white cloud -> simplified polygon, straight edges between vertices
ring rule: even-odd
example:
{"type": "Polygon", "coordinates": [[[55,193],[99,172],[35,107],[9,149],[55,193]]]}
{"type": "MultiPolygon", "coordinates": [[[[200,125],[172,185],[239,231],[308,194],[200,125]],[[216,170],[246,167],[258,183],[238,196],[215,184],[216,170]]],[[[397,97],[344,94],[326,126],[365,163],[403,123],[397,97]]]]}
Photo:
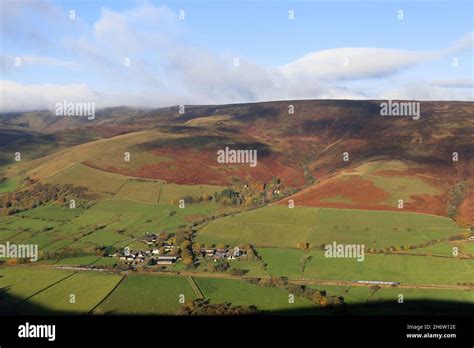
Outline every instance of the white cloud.
{"type": "Polygon", "coordinates": [[[397,87],[393,89],[384,91],[380,94],[378,99],[398,99],[421,100],[434,100],[445,101],[449,100],[468,101],[474,101],[474,89],[470,88],[462,88],[458,85],[453,85],[452,82],[445,85],[442,85],[436,82],[426,81],[417,81],[397,87]]]}
{"type": "MultiPolygon", "coordinates": [[[[473,33],[469,33],[446,48],[433,51],[414,51],[386,48],[364,47],[344,47],[313,52],[283,66],[273,68],[258,65],[240,56],[240,67],[233,67],[233,54],[218,54],[202,48],[198,48],[186,42],[186,24],[178,20],[177,14],[166,7],[146,4],[133,9],[120,12],[103,8],[97,21],[75,35],[64,36],[58,43],[59,47],[70,59],[60,59],[38,55],[24,55],[25,63],[61,68],[75,67],[85,82],[74,84],[23,84],[13,81],[12,73],[2,84],[0,111],[44,109],[62,99],[95,100],[98,106],[128,105],[154,107],[181,104],[205,104],[317,98],[326,99],[406,98],[413,99],[456,99],[469,100],[469,91],[465,91],[466,81],[443,81],[400,83],[390,90],[373,89],[367,79],[383,80],[404,70],[456,53],[472,49],[473,33]],[[368,88],[354,87],[353,81],[363,80],[368,88]],[[125,69],[123,63],[125,57],[131,58],[131,66],[125,69]]],[[[54,12],[57,18],[57,8],[54,12]]]]}
{"type": "Polygon", "coordinates": [[[432,85],[440,87],[449,88],[474,88],[474,82],[473,78],[460,78],[456,79],[448,79],[438,80],[432,81],[432,85]]]}
{"type": "Polygon", "coordinates": [[[47,84],[37,85],[39,84],[26,85],[20,84],[13,81],[0,81],[0,109],[2,112],[43,110],[54,110],[55,104],[64,100],[73,101],[81,101],[96,102],[98,98],[96,94],[85,84],[79,85],[67,85],[47,84]]]}

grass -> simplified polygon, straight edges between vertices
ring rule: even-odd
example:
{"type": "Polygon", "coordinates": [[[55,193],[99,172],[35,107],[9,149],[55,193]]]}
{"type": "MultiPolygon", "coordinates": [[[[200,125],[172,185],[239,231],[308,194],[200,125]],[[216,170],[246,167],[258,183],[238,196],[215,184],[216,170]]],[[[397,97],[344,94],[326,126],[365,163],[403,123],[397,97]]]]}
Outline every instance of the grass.
{"type": "Polygon", "coordinates": [[[112,266],[120,263],[120,262],[117,258],[113,257],[102,257],[100,258],[91,264],[91,265],[96,266],[112,266]]]}
{"type": "Polygon", "coordinates": [[[451,219],[431,215],[403,212],[370,211],[346,209],[297,207],[291,210],[285,206],[268,206],[263,208],[216,220],[207,225],[198,232],[198,241],[205,244],[215,244],[220,243],[233,245],[241,243],[249,243],[259,247],[295,248],[300,243],[305,242],[314,248],[335,241],[339,243],[354,243],[363,244],[368,248],[378,248],[415,245],[431,240],[445,238],[459,233],[460,230],[451,219]]]}
{"type": "Polygon", "coordinates": [[[263,267],[263,262],[257,261],[244,261],[246,260],[241,261],[237,259],[238,260],[230,260],[228,261],[231,267],[231,269],[241,269],[248,270],[247,276],[262,277],[268,276],[269,274],[263,267]]]}
{"type": "Polygon", "coordinates": [[[44,248],[43,251],[54,252],[60,251],[61,249],[65,248],[74,243],[74,241],[72,240],[66,239],[62,239],[57,241],[56,241],[49,245],[44,248]]]}
{"type": "Polygon", "coordinates": [[[393,281],[409,284],[450,284],[454,285],[460,282],[474,282],[474,260],[468,260],[422,256],[395,255],[365,254],[364,262],[359,262],[354,258],[326,258],[323,251],[314,250],[307,253],[310,257],[302,273],[302,258],[305,252],[298,250],[259,248],[258,251],[264,262],[268,264],[268,272],[273,276],[285,276],[296,279],[312,279],[349,281],[360,280],[393,281]]]}
{"type": "Polygon", "coordinates": [[[126,277],[122,283],[98,306],[97,312],[103,313],[126,314],[135,314],[174,315],[183,306],[179,301],[179,297],[182,293],[186,300],[190,300],[195,299],[195,294],[186,278],[182,277],[168,276],[142,275],[131,275],[126,277]]]}
{"type": "Polygon", "coordinates": [[[175,204],[181,198],[188,195],[201,197],[204,196],[211,196],[216,192],[222,191],[224,187],[212,185],[186,185],[168,184],[158,181],[133,179],[129,179],[125,183],[115,195],[113,199],[127,199],[150,203],[175,204]]]}
{"type": "MultiPolygon", "coordinates": [[[[219,206],[214,203],[190,204],[181,209],[174,205],[137,203],[133,201],[117,199],[102,201],[85,210],[79,209],[72,209],[49,206],[40,207],[27,211],[20,215],[16,215],[0,218],[0,241],[5,240],[17,243],[33,242],[39,244],[41,251],[48,251],[57,252],[65,248],[78,249],[89,249],[100,245],[104,246],[111,245],[124,246],[132,242],[131,236],[140,237],[147,232],[156,232],[164,230],[172,232],[183,226],[187,226],[189,217],[207,216],[218,210],[219,206]]],[[[133,245],[142,249],[145,245],[133,245]]]]}
{"type": "Polygon", "coordinates": [[[315,288],[328,291],[328,293],[343,297],[346,304],[346,309],[350,314],[375,315],[382,315],[411,314],[415,313],[420,314],[443,314],[445,315],[466,313],[466,305],[471,305],[474,301],[474,294],[472,291],[454,290],[430,289],[411,289],[389,288],[382,288],[374,292],[368,287],[321,286],[315,288]],[[372,307],[369,309],[368,305],[371,305],[383,302],[383,306],[376,308],[372,307]],[[403,295],[403,305],[398,302],[399,295],[403,295]],[[423,301],[423,306],[418,302],[413,301],[423,301]],[[431,305],[434,309],[430,309],[431,305]]]}
{"type": "Polygon", "coordinates": [[[126,236],[124,236],[111,230],[107,229],[100,229],[80,239],[81,242],[91,243],[97,245],[113,245],[119,242],[127,241],[131,240],[126,236]]]}
{"type": "Polygon", "coordinates": [[[101,257],[93,255],[95,256],[82,256],[78,257],[68,258],[58,261],[55,265],[60,266],[71,266],[76,265],[74,266],[85,265],[89,265],[94,263],[99,260],[101,259],[99,258],[101,257]]]}
{"type": "Polygon", "coordinates": [[[17,180],[15,179],[8,179],[4,181],[0,181],[0,193],[9,192],[11,192],[15,190],[18,184],[17,180]]]}
{"type": "Polygon", "coordinates": [[[5,267],[0,269],[0,308],[2,311],[11,309],[21,301],[31,296],[54,283],[60,281],[73,273],[72,271],[62,270],[50,270],[14,267],[5,267]]]}
{"type": "Polygon", "coordinates": [[[225,187],[213,185],[183,185],[171,184],[167,184],[162,187],[159,201],[160,203],[171,204],[176,203],[176,201],[183,197],[187,195],[194,196],[199,196],[197,197],[212,195],[216,192],[222,191],[225,187]]]}
{"type": "MultiPolygon", "coordinates": [[[[124,230],[126,235],[142,236],[146,232],[154,232],[163,230],[174,231],[180,226],[186,225],[186,217],[194,215],[208,215],[217,210],[218,205],[213,203],[197,204],[189,204],[182,210],[175,205],[155,204],[148,204],[119,199],[100,202],[89,209],[77,219],[73,221],[79,225],[94,224],[100,224],[108,226],[103,231],[111,231],[124,230]]],[[[93,237],[92,242],[96,242],[93,236],[86,239],[88,240],[93,237]]]]}
{"type": "Polygon", "coordinates": [[[115,193],[114,199],[128,199],[141,201],[149,203],[158,203],[160,192],[163,186],[163,182],[155,181],[144,180],[128,179],[124,184],[116,194],[115,193]]]}
{"type": "Polygon", "coordinates": [[[453,252],[453,246],[446,242],[441,242],[439,243],[433,244],[426,247],[419,248],[407,250],[403,251],[406,252],[416,254],[420,254],[439,255],[443,256],[454,257],[453,252]]]}
{"type": "Polygon", "coordinates": [[[288,292],[280,288],[268,287],[262,287],[241,281],[228,279],[217,279],[193,277],[196,283],[206,299],[209,299],[211,304],[215,304],[229,302],[233,305],[240,306],[256,305],[257,309],[266,311],[277,310],[285,310],[306,307],[314,307],[314,304],[308,300],[296,297],[294,303],[289,303],[289,296],[288,292]]]}
{"type": "Polygon", "coordinates": [[[85,187],[92,191],[101,192],[109,194],[115,194],[125,182],[129,178],[126,176],[107,172],[99,170],[77,163],[55,174],[45,181],[60,185],[73,184],[71,185],[85,187]]]}
{"type": "Polygon", "coordinates": [[[78,208],[72,209],[63,207],[53,206],[40,206],[33,209],[28,210],[24,212],[18,213],[17,216],[21,216],[27,217],[32,219],[49,220],[63,222],[67,222],[81,215],[85,210],[78,208]]]}
{"type": "Polygon", "coordinates": [[[90,311],[102,300],[108,295],[121,279],[121,276],[111,274],[95,272],[79,272],[43,291],[34,296],[25,303],[19,306],[19,312],[26,314],[43,314],[43,311],[50,312],[61,311],[75,313],[86,313],[90,311]],[[75,296],[75,302],[71,304],[71,295],[75,296]]]}
{"type": "Polygon", "coordinates": [[[462,244],[460,250],[464,251],[465,252],[474,257],[474,241],[467,241],[462,244]]]}
{"type": "Polygon", "coordinates": [[[429,289],[412,289],[390,288],[381,288],[374,293],[369,287],[351,287],[341,286],[320,285],[311,287],[326,291],[332,295],[343,296],[346,303],[351,304],[365,303],[368,301],[392,301],[398,303],[398,297],[400,293],[404,296],[404,301],[417,300],[432,300],[445,301],[468,302],[474,302],[474,293],[469,291],[457,290],[429,289]]]}

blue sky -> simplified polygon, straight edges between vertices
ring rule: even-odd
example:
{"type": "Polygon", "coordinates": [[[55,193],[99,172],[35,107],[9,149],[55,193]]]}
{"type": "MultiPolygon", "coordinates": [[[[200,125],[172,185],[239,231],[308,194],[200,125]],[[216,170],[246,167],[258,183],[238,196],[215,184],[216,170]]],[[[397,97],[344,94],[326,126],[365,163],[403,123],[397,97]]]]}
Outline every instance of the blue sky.
{"type": "Polygon", "coordinates": [[[85,1],[1,0],[1,111],[47,108],[63,99],[95,101],[100,106],[126,105],[155,107],[182,104],[204,104],[311,98],[450,100],[473,100],[473,1],[194,1],[85,1]],[[296,13],[293,21],[288,18],[289,9],[296,13]],[[180,9],[185,11],[185,19],[178,19],[180,9]],[[76,18],[71,20],[68,13],[75,10],[76,18]],[[124,59],[130,59],[130,66],[124,66],[124,59]],[[234,66],[235,58],[239,59],[239,67],[234,66]],[[401,9],[404,19],[398,18],[401,9]],[[21,65],[15,66],[19,58],[21,65]]]}

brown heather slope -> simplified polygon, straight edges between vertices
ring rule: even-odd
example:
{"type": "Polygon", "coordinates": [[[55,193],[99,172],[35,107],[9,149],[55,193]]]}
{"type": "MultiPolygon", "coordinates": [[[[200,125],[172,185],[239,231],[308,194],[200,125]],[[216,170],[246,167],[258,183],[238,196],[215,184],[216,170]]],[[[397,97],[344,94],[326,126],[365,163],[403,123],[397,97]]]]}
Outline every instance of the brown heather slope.
{"type": "MultiPolygon", "coordinates": [[[[392,210],[397,209],[398,198],[404,200],[404,209],[447,216],[449,204],[455,201],[452,192],[456,184],[463,183],[466,187],[461,202],[458,206],[456,219],[466,225],[472,224],[474,219],[472,204],[474,161],[474,107],[472,102],[421,102],[421,118],[417,122],[407,117],[380,117],[380,101],[318,100],[304,100],[213,106],[187,106],[184,116],[178,113],[178,108],[146,109],[114,108],[98,111],[94,121],[71,121],[73,126],[50,117],[42,123],[35,119],[43,131],[63,134],[71,129],[107,139],[71,147],[64,151],[38,160],[36,165],[24,164],[30,175],[42,177],[49,167],[59,170],[72,162],[79,162],[103,170],[147,178],[163,179],[169,182],[196,184],[226,184],[233,175],[251,181],[266,182],[273,176],[279,177],[285,185],[303,189],[293,197],[298,205],[323,206],[392,210]],[[246,165],[221,165],[216,162],[216,151],[225,147],[258,149],[258,165],[255,169],[246,165]],[[123,151],[132,153],[132,162],[123,162],[123,151]],[[459,152],[459,162],[455,163],[451,158],[453,152],[459,152]],[[349,162],[341,160],[344,152],[349,154],[349,162]],[[294,114],[288,114],[289,104],[294,106],[294,114]]],[[[28,116],[18,115],[0,121],[8,125],[27,124],[28,116]]],[[[34,121],[29,129],[34,130],[34,121]]]]}

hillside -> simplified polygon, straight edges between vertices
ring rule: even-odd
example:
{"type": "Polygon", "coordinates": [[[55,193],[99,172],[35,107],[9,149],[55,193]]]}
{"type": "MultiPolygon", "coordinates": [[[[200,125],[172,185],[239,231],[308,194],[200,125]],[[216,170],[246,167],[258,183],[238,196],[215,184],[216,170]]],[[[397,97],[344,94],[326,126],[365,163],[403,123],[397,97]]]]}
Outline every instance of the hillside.
{"type": "MultiPolygon", "coordinates": [[[[473,177],[474,105],[468,102],[422,102],[421,117],[417,122],[407,117],[380,117],[380,101],[306,100],[214,106],[186,106],[184,114],[180,114],[177,107],[158,109],[144,109],[116,108],[98,111],[95,120],[65,120],[44,112],[1,116],[0,121],[6,128],[15,127],[18,137],[7,143],[0,143],[4,176],[28,176],[44,180],[76,163],[104,171],[138,178],[157,179],[176,184],[227,185],[233,176],[251,182],[264,183],[277,176],[285,186],[302,190],[292,197],[296,205],[381,210],[398,210],[398,199],[404,200],[403,211],[413,211],[453,217],[466,226],[473,223],[474,217],[472,205],[474,181],[473,177]],[[227,147],[237,149],[254,149],[258,151],[258,164],[255,168],[245,164],[222,165],[216,162],[216,151],[227,147]],[[25,152],[28,160],[12,164],[11,157],[4,154],[16,152],[16,147],[25,152]],[[452,162],[453,151],[458,153],[459,162],[452,162]],[[130,152],[130,162],[124,161],[124,152],[130,152]],[[294,105],[294,114],[288,113],[289,105],[294,105]],[[342,160],[345,151],[349,157],[348,161],[342,160]]],[[[279,204],[286,204],[286,199],[279,204]]]]}

